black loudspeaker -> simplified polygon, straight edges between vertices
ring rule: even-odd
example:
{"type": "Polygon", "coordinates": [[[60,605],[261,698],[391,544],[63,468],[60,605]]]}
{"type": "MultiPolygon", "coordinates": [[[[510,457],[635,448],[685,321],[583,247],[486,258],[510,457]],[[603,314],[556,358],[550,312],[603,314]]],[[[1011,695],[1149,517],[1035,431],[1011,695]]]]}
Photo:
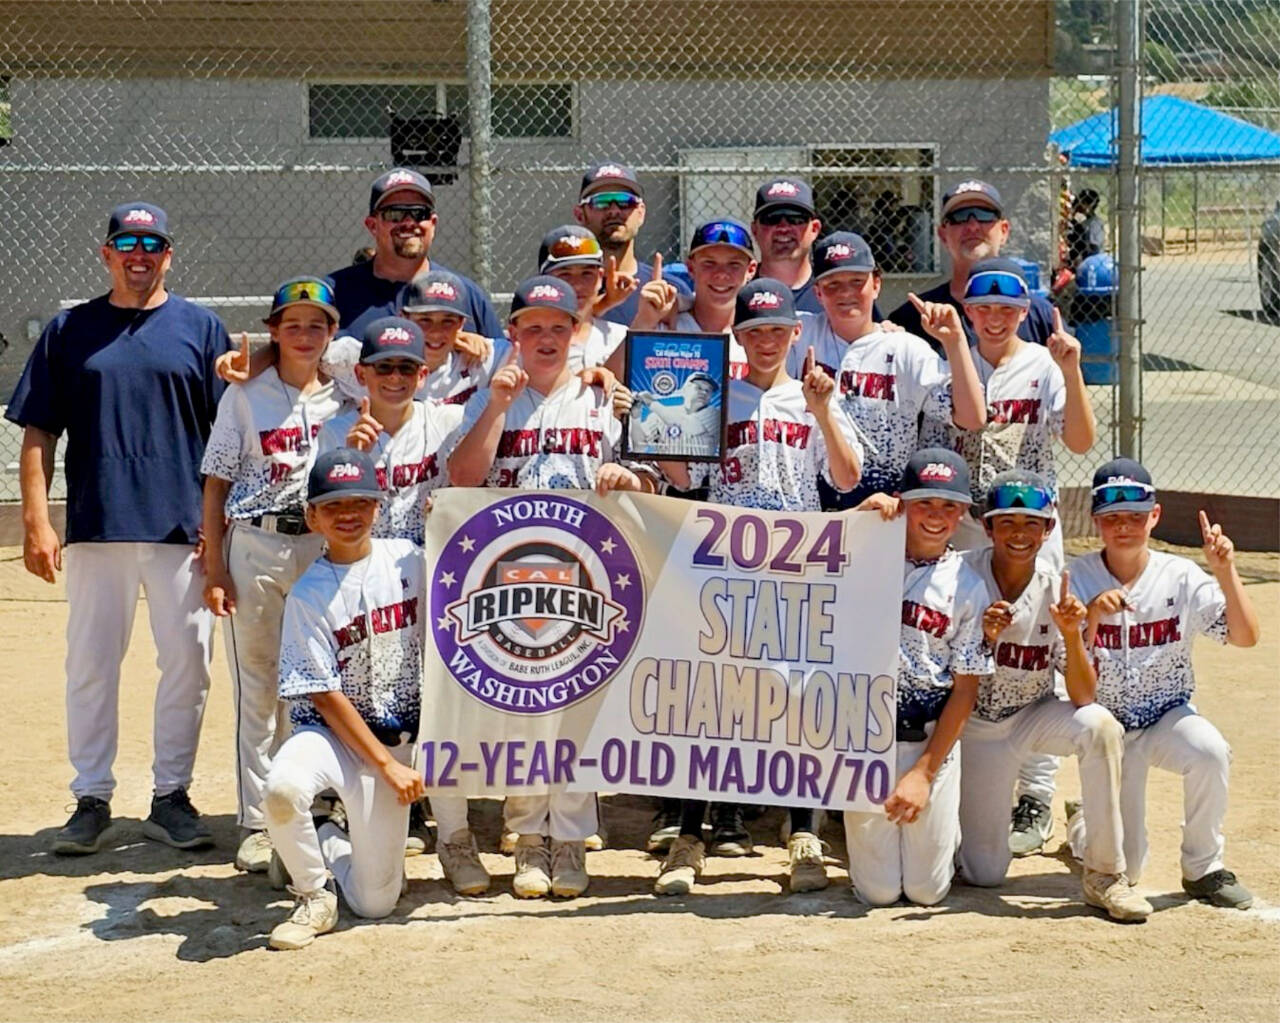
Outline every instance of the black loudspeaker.
{"type": "Polygon", "coordinates": [[[433,185],[453,184],[456,180],[458,157],[463,135],[462,126],[458,117],[447,114],[429,114],[404,117],[389,113],[389,133],[392,165],[397,166],[436,169],[423,172],[433,185]]]}

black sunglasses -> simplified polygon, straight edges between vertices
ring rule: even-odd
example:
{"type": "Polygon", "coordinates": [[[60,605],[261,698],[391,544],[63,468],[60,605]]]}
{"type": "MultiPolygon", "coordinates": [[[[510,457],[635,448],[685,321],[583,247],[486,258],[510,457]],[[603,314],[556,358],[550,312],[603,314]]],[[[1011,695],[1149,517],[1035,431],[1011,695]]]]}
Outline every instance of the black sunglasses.
{"type": "Polygon", "coordinates": [[[777,226],[781,224],[786,224],[792,226],[800,226],[808,224],[812,217],[801,211],[781,209],[764,211],[756,216],[757,223],[767,226],[777,226]]]}
{"type": "Polygon", "coordinates": [[[991,209],[983,207],[967,207],[947,213],[943,218],[944,224],[957,225],[972,221],[976,221],[985,224],[993,223],[1001,219],[1000,214],[991,209]]]}
{"type": "Polygon", "coordinates": [[[432,207],[425,205],[409,205],[393,204],[379,208],[378,213],[381,220],[386,223],[399,223],[407,219],[411,219],[418,222],[429,220],[434,211],[432,207]]]}
{"type": "Polygon", "coordinates": [[[379,361],[372,364],[375,374],[379,376],[389,376],[396,374],[406,377],[411,377],[417,375],[421,368],[421,364],[412,362],[401,362],[379,361]]]}

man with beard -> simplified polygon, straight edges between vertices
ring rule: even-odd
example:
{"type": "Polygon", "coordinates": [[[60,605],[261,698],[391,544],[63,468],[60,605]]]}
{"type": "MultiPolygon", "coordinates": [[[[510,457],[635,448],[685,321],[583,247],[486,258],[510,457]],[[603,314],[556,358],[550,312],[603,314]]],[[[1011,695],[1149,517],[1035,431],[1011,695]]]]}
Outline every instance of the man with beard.
{"type": "MultiPolygon", "coordinates": [[[[379,176],[372,184],[365,226],[373,238],[375,253],[370,261],[344,267],[329,274],[335,285],[341,334],[359,337],[369,321],[397,313],[397,299],[407,283],[427,271],[449,269],[428,257],[439,222],[431,183],[419,172],[397,167],[379,176]]],[[[467,313],[463,329],[491,339],[504,336],[488,295],[473,280],[457,274],[465,284],[467,313]]]]}

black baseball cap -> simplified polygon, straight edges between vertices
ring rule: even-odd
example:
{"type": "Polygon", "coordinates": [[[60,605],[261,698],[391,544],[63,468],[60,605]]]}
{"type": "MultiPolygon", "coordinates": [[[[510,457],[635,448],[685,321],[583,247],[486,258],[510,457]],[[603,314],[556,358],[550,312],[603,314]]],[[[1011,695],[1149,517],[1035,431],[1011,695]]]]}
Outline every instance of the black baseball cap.
{"type": "Polygon", "coordinates": [[[1154,509],[1156,502],[1156,492],[1151,476],[1147,469],[1135,460],[1127,458],[1117,458],[1101,466],[1094,474],[1091,491],[1091,514],[1098,515],[1122,511],[1148,512],[1154,509]]]}
{"type": "Polygon", "coordinates": [[[307,500],[313,506],[344,498],[354,497],[381,500],[383,493],[378,483],[375,465],[367,453],[348,447],[339,447],[318,455],[308,477],[307,500]]]}
{"type": "Polygon", "coordinates": [[[405,287],[401,297],[401,311],[405,313],[446,312],[466,317],[468,313],[465,285],[459,277],[448,271],[434,270],[416,277],[405,287]]]}
{"type": "Polygon", "coordinates": [[[433,189],[428,179],[419,172],[405,168],[395,168],[384,173],[375,179],[371,186],[369,204],[369,213],[373,214],[382,203],[384,197],[396,191],[409,190],[417,192],[428,206],[434,210],[435,200],[433,189]]]}
{"type": "Polygon", "coordinates": [[[1004,214],[1004,206],[999,191],[989,183],[978,180],[971,179],[960,182],[944,193],[941,212],[942,217],[955,210],[970,207],[984,207],[994,211],[1003,218],[1004,214]]]}
{"type": "Polygon", "coordinates": [[[166,212],[158,206],[146,202],[137,201],[121,204],[113,208],[109,216],[106,238],[107,241],[124,234],[146,234],[158,236],[171,244],[172,238],[168,229],[166,212]]]}
{"type": "Polygon", "coordinates": [[[806,183],[798,179],[786,177],[772,178],[758,188],[756,195],[753,218],[765,210],[786,208],[800,211],[811,217],[816,216],[812,188],[806,183]]]}
{"type": "Polygon", "coordinates": [[[1054,493],[1047,480],[1039,473],[1025,469],[1013,469],[997,474],[990,482],[985,497],[983,519],[1005,514],[1022,514],[1047,519],[1054,519],[1054,493]]]}
{"type": "Polygon", "coordinates": [[[394,358],[401,358],[425,364],[425,347],[424,336],[419,326],[407,319],[395,316],[386,316],[371,321],[364,330],[359,361],[363,364],[370,364],[394,358]]]}
{"type": "Polygon", "coordinates": [[[813,251],[813,277],[815,281],[827,275],[842,272],[873,272],[876,268],[876,262],[870,246],[860,235],[850,232],[834,232],[817,241],[813,251]]]}
{"type": "Polygon", "coordinates": [[[924,448],[915,452],[908,461],[902,475],[899,495],[902,500],[914,500],[937,498],[954,501],[968,505],[973,503],[970,491],[970,474],[966,463],[957,453],[945,448],[924,448]]]}
{"type": "Polygon", "coordinates": [[[607,161],[591,165],[585,172],[581,182],[579,196],[580,200],[596,192],[613,189],[626,191],[642,198],[644,194],[633,169],[616,161],[607,161]]]}
{"type": "Polygon", "coordinates": [[[558,267],[581,265],[603,267],[603,254],[596,236],[588,229],[574,223],[555,228],[545,235],[539,247],[538,260],[539,274],[545,274],[558,267]]]}
{"type": "Polygon", "coordinates": [[[573,290],[564,282],[553,276],[547,275],[539,275],[522,282],[515,291],[510,309],[509,319],[513,321],[523,312],[533,309],[554,309],[567,313],[576,321],[580,318],[576,296],[573,290]]]}
{"type": "Polygon", "coordinates": [[[789,287],[776,279],[768,278],[756,278],[745,285],[739,292],[736,299],[733,326],[735,330],[766,325],[794,326],[800,320],[795,308],[793,293],[789,287]]]}

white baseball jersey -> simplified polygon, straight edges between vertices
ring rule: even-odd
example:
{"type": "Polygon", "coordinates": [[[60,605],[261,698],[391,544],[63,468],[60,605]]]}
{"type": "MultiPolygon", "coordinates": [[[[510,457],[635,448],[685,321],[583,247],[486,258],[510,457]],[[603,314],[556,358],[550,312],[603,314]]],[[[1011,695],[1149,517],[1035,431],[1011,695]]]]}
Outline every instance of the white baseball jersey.
{"type": "MultiPolygon", "coordinates": [[[[600,466],[614,460],[614,450],[620,439],[622,424],[613,416],[610,399],[601,388],[585,386],[573,376],[551,395],[544,395],[527,385],[507,410],[493,464],[483,484],[491,487],[533,489],[592,489],[600,466]]],[[[489,389],[476,393],[466,404],[455,444],[469,433],[489,403],[489,389]]]]}
{"type": "Polygon", "coordinates": [[[571,343],[568,355],[568,364],[571,372],[576,373],[584,369],[604,365],[622,343],[626,336],[628,328],[624,325],[612,322],[599,317],[594,317],[587,338],[581,343],[571,343]]]}
{"type": "Polygon", "coordinates": [[[304,398],[298,389],[284,384],[274,366],[241,385],[228,387],[222,396],[201,464],[201,473],[232,482],[225,507],[228,519],[250,519],[264,514],[301,513],[306,503],[307,477],[317,452],[317,439],[323,425],[339,411],[339,401],[332,383],[320,386],[304,398]]]}
{"type": "MultiPolygon", "coordinates": [[[[373,536],[410,539],[419,544],[423,543],[426,499],[434,490],[447,485],[447,473],[443,451],[447,440],[461,422],[463,407],[414,401],[410,419],[392,436],[382,431],[376,447],[369,452],[375,463],[379,485],[386,493],[380,513],[373,526],[373,536]]],[[[325,423],[318,440],[318,450],[322,452],[345,445],[348,434],[359,418],[359,409],[348,411],[325,423]]]]}
{"type": "MultiPolygon", "coordinates": [[[[806,406],[801,381],[790,379],[764,392],[746,380],[733,379],[729,385],[725,457],[721,464],[695,463],[690,466],[691,487],[709,486],[708,500],[717,503],[770,510],[817,511],[821,506],[817,483],[819,472],[833,486],[825,440],[817,421],[806,406]]],[[[862,450],[854,425],[840,405],[833,401],[832,408],[837,427],[860,459],[862,450]]]]}
{"type": "MultiPolygon", "coordinates": [[[[486,387],[493,374],[506,360],[511,344],[506,338],[490,339],[491,353],[479,365],[469,368],[465,359],[456,352],[450,353],[440,367],[431,372],[420,387],[416,396],[419,400],[462,405],[478,390],[486,387]]],[[[345,335],[331,339],[320,365],[321,370],[333,379],[341,394],[357,404],[368,393],[356,377],[354,368],[359,362],[361,343],[359,339],[345,335]]]]}
{"type": "Polygon", "coordinates": [[[1016,354],[997,368],[982,358],[976,345],[970,349],[987,406],[987,425],[980,431],[962,431],[951,422],[951,387],[937,389],[926,403],[920,446],[944,446],[956,451],[965,458],[971,473],[972,494],[976,502],[984,500],[991,479],[997,474],[1014,468],[1034,470],[1044,476],[1055,493],[1057,488],[1052,441],[1062,436],[1066,397],[1063,374],[1044,346],[1023,341],[1016,354]]]}
{"type": "Polygon", "coordinates": [[[788,354],[787,366],[789,374],[800,379],[809,346],[814,346],[816,361],[835,379],[839,398],[858,429],[866,454],[859,489],[890,493],[896,490],[907,462],[919,446],[919,415],[932,394],[945,391],[945,416],[950,422],[949,366],[921,339],[909,333],[876,331],[848,343],[834,332],[825,313],[802,315],[802,332],[788,354]]]}
{"type": "MultiPolygon", "coordinates": [[[[749,371],[745,350],[737,340],[730,326],[722,332],[729,338],[729,376],[731,380],[744,379],[749,371]]],[[[703,328],[697,321],[692,312],[681,312],[676,318],[674,330],[679,332],[694,333],[714,333],[703,328]]],[[[660,325],[657,330],[667,329],[660,325]]]]}
{"type": "MultiPolygon", "coordinates": [[[[1011,606],[1012,622],[998,637],[993,654],[993,674],[982,679],[974,714],[983,720],[1001,721],[1024,707],[1054,694],[1055,672],[1065,673],[1065,644],[1048,608],[1056,601],[1060,584],[1059,577],[1037,568],[1027,586],[1011,606]]],[[[962,559],[984,581],[986,602],[981,610],[1004,599],[992,571],[992,548],[964,552],[962,559]]]]}
{"type": "Polygon", "coordinates": [[[1098,675],[1097,701],[1107,708],[1126,729],[1142,729],[1155,723],[1171,708],[1188,703],[1195,688],[1191,657],[1192,638],[1200,633],[1222,643],[1227,643],[1226,600],[1218,583],[1196,564],[1184,558],[1153,550],[1142,574],[1128,588],[1122,587],[1107,568],[1100,551],[1077,558],[1070,566],[1072,590],[1087,604],[1107,589],[1125,589],[1134,611],[1123,610],[1100,621],[1091,652],[1098,675]]]}
{"type": "Polygon", "coordinates": [[[988,602],[984,583],[954,550],[948,550],[939,560],[918,564],[907,558],[904,567],[904,585],[901,618],[897,704],[899,718],[919,722],[936,721],[949,695],[956,674],[991,675],[994,666],[984,640],[981,619],[988,602]]]}
{"type": "Polygon", "coordinates": [[[413,737],[418,731],[425,603],[425,564],[421,549],[407,539],[373,539],[371,555],[353,564],[335,564],[323,556],[314,562],[295,583],[286,600],[281,636],[278,696],[290,703],[290,716],[296,726],[325,723],[308,697],[314,693],[342,691],[374,733],[386,742],[403,732],[413,737]]]}

